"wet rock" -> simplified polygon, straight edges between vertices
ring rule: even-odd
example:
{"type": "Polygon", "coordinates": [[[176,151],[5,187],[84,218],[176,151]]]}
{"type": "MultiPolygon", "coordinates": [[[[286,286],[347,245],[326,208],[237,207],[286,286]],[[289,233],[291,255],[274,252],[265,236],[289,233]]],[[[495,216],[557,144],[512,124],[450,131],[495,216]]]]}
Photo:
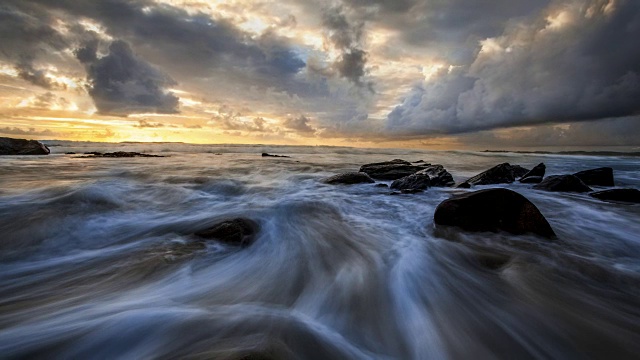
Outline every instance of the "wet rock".
{"type": "Polygon", "coordinates": [[[573,175],[558,175],[554,176],[550,176],[546,178],[540,183],[532,187],[535,189],[556,192],[577,192],[579,193],[592,191],[593,190],[586,185],[577,177],[573,175]]]}
{"type": "Polygon", "coordinates": [[[290,158],[290,156],[280,155],[275,155],[267,153],[262,153],[261,157],[271,157],[286,158],[290,158]]]}
{"type": "Polygon", "coordinates": [[[511,165],[508,163],[502,163],[475,176],[467,180],[466,183],[473,185],[483,185],[496,184],[511,183],[515,181],[515,179],[521,177],[530,171],[518,165],[511,165]]]}
{"type": "Polygon", "coordinates": [[[416,163],[425,164],[425,161],[423,160],[417,160],[419,161],[415,161],[412,163],[416,163]]]}
{"type": "Polygon", "coordinates": [[[546,165],[543,163],[541,163],[537,165],[531,170],[522,176],[522,177],[519,181],[522,183],[537,183],[541,182],[544,177],[546,169],[546,165]]]}
{"type": "Polygon", "coordinates": [[[259,227],[257,223],[251,220],[243,218],[238,218],[221,222],[207,229],[194,233],[198,237],[205,239],[213,239],[225,243],[245,247],[251,245],[255,239],[255,236],[259,230],[259,227]]]}
{"type": "Polygon", "coordinates": [[[520,183],[533,183],[537,184],[542,182],[543,181],[543,177],[541,176],[527,176],[529,177],[524,177],[518,181],[522,182],[520,183]]]}
{"type": "Polygon", "coordinates": [[[359,171],[367,173],[370,176],[375,179],[386,180],[396,180],[415,173],[425,168],[422,166],[416,166],[404,160],[399,159],[395,159],[387,162],[385,162],[366,164],[362,166],[359,171]]]}
{"type": "Polygon", "coordinates": [[[382,188],[386,188],[390,187],[386,184],[382,183],[379,183],[375,185],[375,187],[382,188]]]}
{"type": "Polygon", "coordinates": [[[73,152],[67,152],[65,154],[70,155],[74,155],[77,153],[73,152]]]}
{"type": "Polygon", "coordinates": [[[79,158],[122,158],[145,157],[165,157],[161,155],[156,155],[140,153],[136,152],[126,152],[118,151],[120,152],[104,153],[96,152],[92,152],[84,153],[90,156],[83,156],[79,158]]]}
{"type": "Polygon", "coordinates": [[[624,202],[633,203],[640,203],[640,190],[634,189],[612,189],[608,190],[595,192],[588,195],[598,199],[608,201],[624,202]]]}
{"type": "Polygon", "coordinates": [[[500,188],[477,191],[455,196],[439,204],[434,215],[434,220],[437,226],[455,226],[467,231],[478,232],[494,232],[503,231],[514,234],[521,234],[532,233],[547,238],[555,238],[555,233],[545,218],[533,203],[523,196],[511,190],[500,188]]]}
{"type": "Polygon", "coordinates": [[[575,173],[574,176],[578,177],[583,182],[587,185],[598,186],[614,186],[614,182],[613,169],[609,167],[604,167],[600,168],[592,169],[575,173]]]}
{"type": "Polygon", "coordinates": [[[370,176],[365,173],[361,172],[346,172],[348,173],[343,173],[332,176],[324,180],[323,182],[329,184],[352,184],[369,183],[373,183],[375,182],[370,176]]]}
{"type": "Polygon", "coordinates": [[[429,175],[416,173],[402,178],[394,181],[390,187],[391,189],[402,190],[422,190],[427,189],[430,185],[430,179],[429,175]]]}
{"type": "Polygon", "coordinates": [[[416,189],[402,189],[402,190],[389,193],[389,195],[394,195],[407,194],[411,194],[422,193],[423,191],[424,190],[416,189]]]}
{"type": "Polygon", "coordinates": [[[36,140],[16,139],[12,138],[0,137],[0,155],[47,155],[50,153],[50,149],[45,145],[36,140]]]}
{"type": "Polygon", "coordinates": [[[416,173],[416,175],[421,174],[425,174],[429,176],[430,180],[430,186],[439,187],[452,187],[455,183],[452,176],[442,165],[437,164],[435,165],[429,165],[422,170],[416,173]]]}
{"type": "Polygon", "coordinates": [[[471,188],[471,186],[468,182],[464,182],[459,184],[455,187],[458,188],[466,189],[471,188]]]}

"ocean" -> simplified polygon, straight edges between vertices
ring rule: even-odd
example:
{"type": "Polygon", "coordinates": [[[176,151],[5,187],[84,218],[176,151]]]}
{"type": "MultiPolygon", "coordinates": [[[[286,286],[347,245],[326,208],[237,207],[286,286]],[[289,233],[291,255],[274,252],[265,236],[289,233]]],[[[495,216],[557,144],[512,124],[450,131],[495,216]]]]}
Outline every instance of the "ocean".
{"type": "Polygon", "coordinates": [[[591,154],[504,153],[252,145],[198,145],[167,143],[86,143],[51,141],[51,156],[0,156],[0,358],[129,359],[522,359],[635,358],[640,352],[640,206],[600,201],[585,194],[544,192],[519,183],[461,189],[432,187],[422,193],[390,196],[390,190],[369,184],[327,185],[320,180],[343,171],[357,171],[361,164],[398,159],[444,165],[458,183],[504,161],[530,168],[544,161],[548,175],[565,174],[603,166],[613,167],[617,187],[640,189],[640,157],[591,154]],[[537,206],[559,237],[555,240],[501,233],[438,233],[433,220],[436,205],[455,194],[493,187],[506,187],[523,195],[537,206]],[[175,251],[193,239],[193,233],[224,220],[242,217],[255,221],[260,227],[254,244],[241,248],[212,241],[193,251],[175,251]],[[481,265],[469,244],[510,254],[508,265],[495,269],[481,265]],[[80,158],[85,151],[135,151],[166,156],[161,158],[80,158]],[[287,158],[261,157],[262,152],[291,156],[287,158]]]}

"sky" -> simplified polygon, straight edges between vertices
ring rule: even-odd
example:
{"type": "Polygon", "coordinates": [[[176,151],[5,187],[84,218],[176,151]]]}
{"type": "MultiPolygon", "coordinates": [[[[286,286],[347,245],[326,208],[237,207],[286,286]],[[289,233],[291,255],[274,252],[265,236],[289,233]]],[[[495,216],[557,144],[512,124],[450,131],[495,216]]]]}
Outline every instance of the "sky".
{"type": "Polygon", "coordinates": [[[103,141],[171,141],[197,143],[244,143],[399,147],[450,148],[491,148],[640,146],[640,0],[279,0],[1,0],[0,9],[0,136],[25,138],[103,141]]]}

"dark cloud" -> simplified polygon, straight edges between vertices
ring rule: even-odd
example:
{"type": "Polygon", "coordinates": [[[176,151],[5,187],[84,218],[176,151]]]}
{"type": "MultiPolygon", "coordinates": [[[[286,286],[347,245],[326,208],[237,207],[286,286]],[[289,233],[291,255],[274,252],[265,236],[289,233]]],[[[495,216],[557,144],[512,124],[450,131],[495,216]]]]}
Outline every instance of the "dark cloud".
{"type": "Polygon", "coordinates": [[[64,109],[69,107],[73,104],[64,97],[60,97],[51,92],[47,92],[42,94],[31,97],[32,98],[27,99],[26,104],[27,105],[32,108],[45,109],[64,109]]]}
{"type": "Polygon", "coordinates": [[[310,119],[303,115],[293,118],[289,118],[285,120],[283,124],[285,128],[292,130],[296,132],[306,134],[315,133],[317,130],[310,125],[310,119]]]}
{"type": "Polygon", "coordinates": [[[41,130],[37,130],[34,128],[24,129],[16,127],[4,127],[0,129],[0,134],[9,135],[32,136],[53,136],[60,135],[48,129],[41,130]]]}
{"type": "Polygon", "coordinates": [[[415,89],[388,116],[387,129],[399,134],[459,133],[486,129],[554,122],[567,122],[628,116],[640,113],[640,49],[631,33],[640,34],[640,3],[635,1],[616,1],[615,9],[605,12],[601,1],[593,0],[586,5],[572,1],[564,2],[567,20],[563,25],[553,29],[545,19],[531,19],[526,25],[507,28],[501,36],[485,42],[472,63],[458,68],[444,69],[428,83],[415,89]]]}
{"type": "Polygon", "coordinates": [[[114,41],[109,48],[109,54],[101,58],[90,56],[85,52],[78,52],[84,61],[88,59],[95,59],[91,62],[85,62],[90,87],[88,91],[94,101],[95,105],[99,112],[104,114],[125,115],[136,113],[152,112],[161,113],[176,113],[178,106],[178,98],[172,93],[166,91],[165,87],[176,84],[168,75],[164,74],[134,54],[130,46],[125,41],[114,41]]]}
{"type": "Polygon", "coordinates": [[[51,78],[46,77],[46,72],[42,70],[35,69],[33,65],[33,58],[30,56],[22,56],[19,62],[15,65],[19,77],[29,82],[34,85],[42,87],[47,89],[51,89],[59,85],[50,79],[51,78]]]}

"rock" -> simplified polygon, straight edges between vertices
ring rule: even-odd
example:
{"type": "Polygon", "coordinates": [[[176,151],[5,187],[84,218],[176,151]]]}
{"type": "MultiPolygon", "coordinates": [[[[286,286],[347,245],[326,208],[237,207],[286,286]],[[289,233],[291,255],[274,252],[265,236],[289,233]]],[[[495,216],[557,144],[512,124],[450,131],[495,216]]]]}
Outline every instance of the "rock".
{"type": "Polygon", "coordinates": [[[493,232],[504,231],[514,234],[521,234],[532,233],[547,238],[555,238],[555,233],[547,221],[534,204],[523,196],[513,191],[502,188],[497,188],[477,191],[455,196],[439,204],[435,211],[434,218],[436,225],[455,226],[467,231],[478,232],[493,232]]]}
{"type": "Polygon", "coordinates": [[[161,155],[154,155],[135,152],[126,152],[118,151],[120,152],[104,153],[96,152],[92,152],[84,153],[91,156],[83,156],[79,158],[121,158],[144,157],[165,157],[161,155]]]}
{"type": "Polygon", "coordinates": [[[613,168],[607,167],[603,167],[601,168],[591,169],[575,173],[574,175],[587,185],[600,186],[614,186],[613,168]]]}
{"type": "Polygon", "coordinates": [[[244,247],[251,245],[255,239],[255,236],[260,228],[257,223],[251,220],[242,218],[237,218],[230,220],[224,221],[204,230],[195,233],[193,234],[204,239],[214,239],[229,244],[244,247]]]}
{"type": "Polygon", "coordinates": [[[261,157],[271,157],[286,158],[290,158],[290,156],[278,155],[274,155],[267,153],[262,153],[261,157]]]}
{"type": "Polygon", "coordinates": [[[376,183],[370,176],[365,173],[361,172],[346,172],[348,173],[343,173],[332,176],[324,180],[323,182],[329,184],[350,184],[371,183],[376,183]]]}
{"type": "Polygon", "coordinates": [[[390,187],[386,184],[382,183],[379,183],[375,185],[375,187],[382,188],[386,188],[390,187]]]}
{"type": "Polygon", "coordinates": [[[524,177],[519,180],[522,183],[539,183],[543,181],[543,177],[541,176],[527,176],[529,177],[524,177]]]}
{"type": "Polygon", "coordinates": [[[419,160],[417,161],[412,162],[415,163],[419,163],[423,164],[426,162],[423,160],[419,160]]]}
{"type": "Polygon", "coordinates": [[[508,163],[502,163],[471,178],[465,181],[471,185],[485,185],[494,184],[511,183],[515,181],[515,179],[520,177],[530,171],[518,165],[511,165],[508,163]]]}
{"type": "Polygon", "coordinates": [[[592,191],[593,190],[586,185],[577,177],[573,175],[558,175],[554,176],[550,176],[546,178],[539,184],[532,187],[535,189],[556,192],[577,192],[579,193],[592,191]]]}
{"type": "Polygon", "coordinates": [[[608,190],[595,192],[588,195],[598,199],[608,201],[624,202],[633,203],[640,203],[640,190],[634,189],[612,189],[608,190]]]}
{"type": "Polygon", "coordinates": [[[454,185],[455,183],[451,174],[441,165],[437,164],[438,165],[429,165],[415,174],[425,174],[429,176],[430,180],[430,186],[439,187],[449,187],[454,185]]]}
{"type": "Polygon", "coordinates": [[[408,194],[412,194],[419,193],[423,192],[423,190],[417,189],[402,189],[402,190],[389,193],[389,195],[393,195],[408,194]]]}
{"type": "Polygon", "coordinates": [[[394,160],[386,162],[366,164],[362,166],[359,171],[367,173],[370,176],[375,179],[386,180],[396,180],[415,173],[425,168],[422,166],[415,166],[408,162],[400,159],[394,159],[394,160]]]}
{"type": "Polygon", "coordinates": [[[531,170],[522,176],[522,177],[519,181],[523,183],[537,183],[541,182],[544,177],[546,169],[545,163],[541,163],[537,165],[531,170]]]}
{"type": "Polygon", "coordinates": [[[0,137],[0,155],[47,155],[50,153],[50,149],[45,145],[36,140],[16,139],[12,138],[0,137]]]}
{"type": "Polygon", "coordinates": [[[471,188],[471,186],[468,182],[464,182],[459,184],[455,187],[457,188],[461,188],[466,189],[471,188]]]}
{"type": "Polygon", "coordinates": [[[427,189],[430,185],[430,177],[425,174],[420,174],[416,173],[402,178],[394,181],[390,187],[391,189],[404,190],[422,190],[427,189]]]}
{"type": "Polygon", "coordinates": [[[67,152],[65,154],[70,155],[74,155],[77,153],[73,152],[67,152]]]}

